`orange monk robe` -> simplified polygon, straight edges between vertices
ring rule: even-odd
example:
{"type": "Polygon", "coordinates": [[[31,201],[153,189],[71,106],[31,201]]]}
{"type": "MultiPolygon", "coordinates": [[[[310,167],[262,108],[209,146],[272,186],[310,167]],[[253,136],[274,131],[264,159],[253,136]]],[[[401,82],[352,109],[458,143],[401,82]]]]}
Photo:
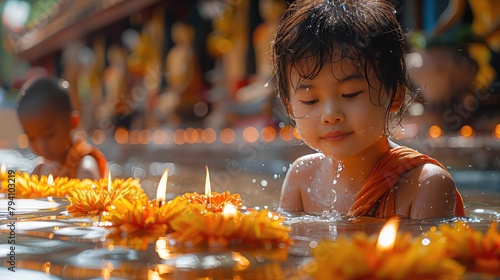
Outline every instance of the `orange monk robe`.
{"type": "Polygon", "coordinates": [[[64,174],[70,178],[76,178],[77,174],[78,168],[83,158],[88,155],[93,157],[96,161],[98,165],[101,179],[107,177],[107,161],[104,155],[100,150],[86,142],[82,140],[78,139],[74,143],[71,147],[66,158],[65,164],[61,166],[61,173],[64,174]]]}
{"type": "MultiPolygon", "coordinates": [[[[361,189],[357,194],[354,202],[349,211],[349,215],[356,217],[365,215],[374,216],[378,218],[387,218],[396,215],[395,206],[395,194],[393,188],[403,173],[423,164],[430,163],[437,165],[446,170],[444,166],[435,159],[404,146],[400,146],[389,151],[375,167],[371,174],[364,183],[361,189]]],[[[455,216],[465,216],[463,201],[458,189],[456,189],[456,205],[455,216]]]]}

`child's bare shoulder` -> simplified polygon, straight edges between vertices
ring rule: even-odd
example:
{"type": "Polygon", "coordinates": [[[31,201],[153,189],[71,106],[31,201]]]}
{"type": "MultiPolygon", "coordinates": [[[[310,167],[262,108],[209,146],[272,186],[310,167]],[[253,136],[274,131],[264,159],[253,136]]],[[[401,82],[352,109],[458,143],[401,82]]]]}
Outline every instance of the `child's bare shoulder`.
{"type": "Polygon", "coordinates": [[[310,178],[320,170],[326,168],[330,168],[332,165],[332,160],[321,153],[315,153],[306,155],[300,157],[295,160],[290,167],[289,176],[294,177],[305,177],[310,178]]]}
{"type": "Polygon", "coordinates": [[[455,212],[456,202],[456,187],[454,181],[449,173],[439,165],[427,163],[410,170],[408,175],[405,179],[401,191],[401,197],[411,198],[408,202],[409,217],[416,219],[439,217],[453,216],[455,212]]]}
{"type": "Polygon", "coordinates": [[[454,188],[454,183],[452,178],[450,174],[444,169],[440,166],[432,163],[426,163],[411,169],[405,177],[406,181],[417,182],[422,186],[428,185],[432,183],[445,184],[452,184],[454,188]]]}

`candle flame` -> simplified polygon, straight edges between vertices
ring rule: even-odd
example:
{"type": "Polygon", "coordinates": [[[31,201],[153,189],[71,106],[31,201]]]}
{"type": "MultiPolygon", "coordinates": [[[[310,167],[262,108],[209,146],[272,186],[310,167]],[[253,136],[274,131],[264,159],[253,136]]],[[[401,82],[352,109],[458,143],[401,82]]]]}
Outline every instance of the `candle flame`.
{"type": "Polygon", "coordinates": [[[0,174],[6,174],[6,164],[4,163],[2,163],[0,167],[0,174]]]}
{"type": "Polygon", "coordinates": [[[222,211],[222,213],[223,217],[227,218],[231,218],[236,217],[238,209],[231,203],[229,203],[225,205],[222,211]]]}
{"type": "Polygon", "coordinates": [[[378,238],[377,245],[377,250],[384,251],[391,250],[394,246],[398,229],[398,220],[394,218],[391,218],[386,222],[381,231],[378,238]]]}
{"type": "Polygon", "coordinates": [[[107,186],[108,190],[108,193],[110,193],[112,189],[113,185],[112,182],[111,173],[109,170],[108,175],[108,188],[107,186]]]}
{"type": "Polygon", "coordinates": [[[47,184],[50,186],[52,186],[54,183],[53,175],[51,174],[48,175],[47,184]]]}
{"type": "Polygon", "coordinates": [[[166,192],[167,186],[168,172],[168,168],[166,168],[162,176],[158,185],[156,199],[159,203],[167,201],[166,200],[166,192]]]}
{"type": "Polygon", "coordinates": [[[211,203],[212,194],[211,190],[211,186],[209,173],[208,166],[206,166],[206,177],[205,190],[205,194],[207,198],[207,205],[210,205],[211,203]]]}

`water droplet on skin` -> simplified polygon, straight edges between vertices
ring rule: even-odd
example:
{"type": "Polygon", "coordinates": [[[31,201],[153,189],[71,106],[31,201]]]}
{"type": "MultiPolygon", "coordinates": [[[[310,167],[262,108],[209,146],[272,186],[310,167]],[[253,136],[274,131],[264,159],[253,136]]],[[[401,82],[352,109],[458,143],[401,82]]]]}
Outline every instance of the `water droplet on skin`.
{"type": "Polygon", "coordinates": [[[266,187],[268,185],[267,180],[262,180],[261,182],[261,186],[266,187]]]}
{"type": "Polygon", "coordinates": [[[256,183],[256,179],[252,179],[252,183],[256,183]]]}
{"type": "Polygon", "coordinates": [[[336,178],[332,180],[334,181],[332,183],[335,185],[337,183],[337,179],[336,178]]]}
{"type": "Polygon", "coordinates": [[[309,188],[307,188],[307,192],[310,193],[311,191],[311,189],[309,188]]]}

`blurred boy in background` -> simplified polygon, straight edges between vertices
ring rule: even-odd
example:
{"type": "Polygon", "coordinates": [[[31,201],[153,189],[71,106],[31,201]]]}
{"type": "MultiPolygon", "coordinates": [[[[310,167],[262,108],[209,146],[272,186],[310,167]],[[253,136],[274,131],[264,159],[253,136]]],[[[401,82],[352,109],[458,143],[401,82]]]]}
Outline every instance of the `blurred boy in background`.
{"type": "Polygon", "coordinates": [[[51,174],[55,177],[84,178],[95,179],[105,177],[107,172],[106,159],[102,152],[95,147],[80,139],[73,139],[72,131],[78,127],[80,122],[80,116],[78,112],[73,110],[68,91],[69,85],[66,81],[45,77],[39,77],[26,82],[21,89],[18,100],[17,112],[21,125],[27,136],[31,147],[34,153],[43,158],[43,162],[35,167],[32,174],[41,175],[47,175],[51,174]]]}

